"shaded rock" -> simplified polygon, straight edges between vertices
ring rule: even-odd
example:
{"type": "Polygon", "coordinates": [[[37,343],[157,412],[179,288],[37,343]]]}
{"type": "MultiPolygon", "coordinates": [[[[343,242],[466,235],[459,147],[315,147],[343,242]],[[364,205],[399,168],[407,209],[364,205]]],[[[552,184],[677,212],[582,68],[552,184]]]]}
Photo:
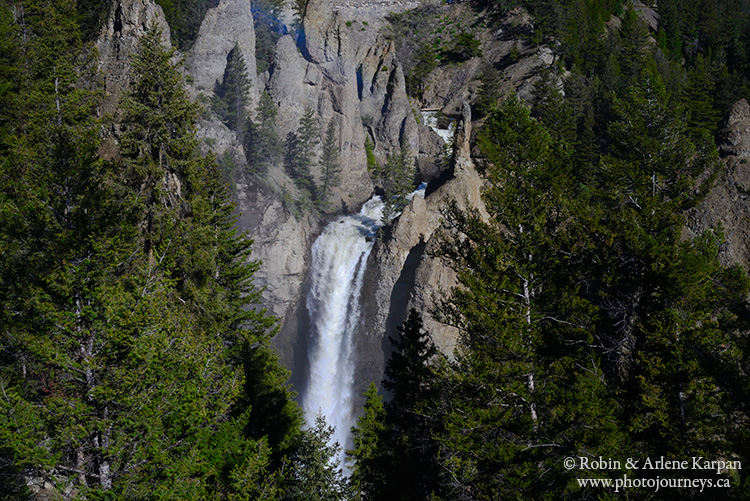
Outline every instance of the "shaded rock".
{"type": "Polygon", "coordinates": [[[711,230],[721,227],[724,234],[724,243],[719,247],[719,261],[726,266],[738,264],[750,270],[750,250],[747,245],[750,240],[750,106],[744,98],[733,105],[725,129],[720,132],[720,150],[727,168],[717,179],[712,189],[698,207],[689,212],[685,238],[692,238],[711,230]]]}
{"type": "Polygon", "coordinates": [[[305,294],[303,286],[309,265],[311,243],[318,230],[318,224],[310,217],[295,218],[287,209],[281,197],[265,183],[249,175],[240,175],[236,187],[238,221],[236,225],[253,239],[252,258],[263,261],[254,276],[255,284],[263,290],[264,305],[272,314],[280,317],[283,321],[280,334],[273,340],[282,361],[288,367],[294,367],[297,354],[296,331],[296,314],[300,303],[304,305],[305,294]]]}
{"type": "MultiPolygon", "coordinates": [[[[208,95],[212,95],[215,83],[223,79],[227,56],[237,43],[244,58],[251,81],[256,82],[255,34],[250,0],[221,0],[217,6],[209,9],[202,23],[196,40],[186,59],[186,70],[193,80],[193,86],[198,92],[203,91],[208,95]]],[[[251,92],[251,102],[255,101],[256,92],[251,92]]]]}
{"type": "Polygon", "coordinates": [[[227,152],[229,152],[237,170],[242,172],[247,166],[247,161],[245,156],[243,147],[238,140],[236,134],[216,117],[212,117],[209,119],[200,119],[196,128],[196,135],[203,154],[213,152],[219,160],[227,152]]]}
{"type": "Polygon", "coordinates": [[[376,158],[383,164],[388,154],[398,150],[402,144],[408,146],[413,155],[419,151],[419,137],[416,120],[414,117],[415,111],[406,94],[403,70],[397,58],[394,44],[379,36],[374,45],[362,49],[358,55],[359,62],[356,78],[361,114],[375,147],[376,158]]]}
{"type": "Polygon", "coordinates": [[[417,177],[423,181],[430,183],[438,180],[447,166],[447,156],[445,152],[446,145],[442,138],[432,129],[426,126],[419,126],[417,130],[418,134],[419,150],[419,154],[417,158],[417,177]]]}
{"type": "Polygon", "coordinates": [[[99,53],[99,70],[104,77],[105,96],[101,108],[102,112],[112,114],[116,119],[119,112],[118,105],[121,95],[129,86],[131,70],[131,58],[135,53],[139,40],[154,23],[161,31],[165,47],[171,47],[170,30],[162,9],[151,0],[116,0],[111,6],[107,19],[96,42],[96,46],[99,53]]]}
{"type": "Polygon", "coordinates": [[[455,200],[459,208],[474,207],[487,217],[481,197],[483,181],[475,169],[470,156],[471,117],[469,105],[465,102],[462,122],[457,132],[453,163],[454,177],[425,198],[415,197],[395,222],[389,234],[377,244],[370,257],[362,295],[366,300],[362,306],[364,323],[359,331],[357,351],[365,362],[357,376],[357,384],[362,394],[371,380],[379,382],[391,349],[388,336],[397,336],[397,328],[405,319],[410,307],[422,312],[425,329],[442,352],[452,356],[458,336],[458,330],[439,321],[433,315],[443,294],[457,285],[456,273],[432,253],[437,244],[436,237],[443,228],[442,209],[455,200]]]}
{"type": "MultiPolygon", "coordinates": [[[[331,120],[335,120],[339,147],[339,159],[342,166],[341,184],[333,190],[340,200],[333,205],[343,206],[352,211],[369,198],[373,188],[367,172],[363,131],[356,88],[356,75],[352,68],[342,75],[333,80],[317,65],[306,60],[299,52],[291,36],[284,36],[279,40],[268,85],[269,93],[278,105],[277,129],[281,138],[296,130],[306,107],[312,108],[320,119],[318,125],[323,131],[331,120]]],[[[319,178],[320,173],[314,168],[313,175],[319,178]]]]}
{"type": "Polygon", "coordinates": [[[460,115],[463,101],[475,102],[481,85],[478,77],[487,65],[503,75],[499,88],[499,95],[505,95],[515,91],[523,100],[530,100],[535,82],[539,79],[539,73],[551,65],[554,60],[551,50],[544,47],[540,48],[530,42],[534,32],[533,18],[523,9],[517,8],[508,12],[493,31],[482,32],[480,37],[482,57],[475,57],[461,63],[440,66],[427,77],[426,88],[423,98],[423,106],[442,109],[443,113],[454,116],[460,115]]]}
{"type": "Polygon", "coordinates": [[[727,156],[739,156],[746,157],[750,156],[750,105],[744,98],[733,105],[729,113],[725,129],[720,132],[719,150],[722,155],[727,156]]]}

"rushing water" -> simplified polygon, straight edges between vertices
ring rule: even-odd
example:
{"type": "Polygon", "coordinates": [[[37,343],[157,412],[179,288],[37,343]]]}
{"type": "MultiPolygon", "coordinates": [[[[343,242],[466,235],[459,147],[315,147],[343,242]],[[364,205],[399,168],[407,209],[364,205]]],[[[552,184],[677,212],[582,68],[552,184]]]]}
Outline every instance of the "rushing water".
{"type": "Polygon", "coordinates": [[[443,140],[446,145],[452,145],[453,143],[455,132],[455,119],[448,119],[448,128],[440,128],[438,124],[438,112],[434,111],[421,111],[423,123],[435,131],[443,140]]]}
{"type": "MultiPolygon", "coordinates": [[[[355,356],[353,336],[359,321],[360,313],[360,295],[368,257],[372,249],[377,231],[383,225],[382,216],[384,205],[380,197],[374,197],[364,205],[359,213],[343,216],[327,225],[312,247],[312,266],[311,287],[306,301],[311,324],[308,351],[309,369],[306,390],[302,401],[302,405],[308,425],[313,426],[317,413],[322,413],[328,424],[336,427],[331,441],[338,442],[342,448],[340,459],[343,466],[344,448],[350,448],[350,429],[355,423],[356,412],[353,406],[354,379],[357,361],[355,356]]],[[[407,198],[423,196],[427,184],[423,184],[407,198]]]]}
{"type": "Polygon", "coordinates": [[[352,407],[352,395],[356,360],[353,351],[353,334],[360,318],[359,298],[367,260],[373,245],[376,232],[382,225],[383,202],[377,196],[364,204],[359,213],[340,217],[325,228],[312,247],[312,274],[311,287],[306,301],[311,321],[308,352],[309,362],[309,372],[306,391],[302,404],[308,424],[312,426],[318,412],[322,413],[328,424],[336,427],[332,440],[337,441],[343,448],[348,447],[349,430],[354,423],[354,411],[352,407]]]}

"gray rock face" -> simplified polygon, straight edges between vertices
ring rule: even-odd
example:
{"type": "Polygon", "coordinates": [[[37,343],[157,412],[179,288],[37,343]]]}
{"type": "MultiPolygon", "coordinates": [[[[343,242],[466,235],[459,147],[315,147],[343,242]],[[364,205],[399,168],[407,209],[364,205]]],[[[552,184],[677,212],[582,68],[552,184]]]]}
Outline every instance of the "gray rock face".
{"type": "Polygon", "coordinates": [[[102,112],[116,114],[117,106],[122,92],[128,88],[131,69],[130,60],[135,51],[139,40],[153,23],[161,30],[165,47],[170,47],[170,31],[161,7],[157,5],[151,0],[116,0],[111,7],[107,20],[101,31],[96,43],[99,54],[99,69],[104,76],[105,90],[105,98],[102,107],[102,112]]]}
{"type": "Polygon", "coordinates": [[[356,381],[363,394],[370,381],[380,381],[390,350],[389,336],[397,336],[397,327],[405,320],[411,306],[422,312],[425,329],[443,354],[452,355],[458,336],[458,330],[439,321],[431,313],[438,306],[441,296],[457,285],[455,272],[433,254],[439,233],[444,230],[442,209],[451,201],[455,201],[460,209],[475,208],[487,217],[481,197],[483,181],[476,170],[470,156],[471,117],[469,107],[466,102],[463,107],[463,118],[457,132],[453,164],[454,177],[423,199],[416,196],[395,222],[388,237],[377,244],[370,258],[362,297],[367,299],[363,305],[363,318],[367,320],[358,333],[358,350],[364,363],[356,381]]]}
{"type": "MultiPolygon", "coordinates": [[[[304,18],[305,35],[300,47],[290,35],[282,36],[276,46],[273,64],[257,85],[264,86],[278,107],[277,132],[282,139],[297,128],[306,108],[312,108],[316,113],[321,131],[333,120],[336,126],[342,170],[341,185],[333,190],[337,200],[333,203],[339,210],[354,211],[372,195],[373,185],[368,174],[364,145],[366,134],[371,134],[377,144],[376,153],[383,158],[405,141],[415,154],[419,149],[417,125],[405,92],[403,74],[393,54],[393,47],[378,35],[376,45],[359,48],[350,46],[345,24],[325,1],[313,0],[308,4],[304,18]],[[360,68],[366,68],[370,84],[366,89],[360,84],[360,68]],[[363,124],[363,109],[371,114],[367,130],[363,124]]],[[[281,196],[295,198],[297,190],[281,165],[272,166],[262,181],[246,174],[240,177],[235,190],[239,203],[239,225],[254,241],[253,257],[263,261],[256,278],[264,288],[264,302],[271,312],[284,318],[281,331],[274,342],[284,363],[290,367],[299,365],[299,358],[304,356],[304,343],[298,336],[301,322],[305,321],[305,282],[308,272],[311,245],[320,228],[320,223],[311,217],[294,217],[281,196]]],[[[225,58],[232,45],[228,44],[221,51],[209,50],[217,37],[218,22],[207,16],[194,51],[225,58]]],[[[203,135],[212,140],[214,152],[231,151],[234,157],[241,153],[215,122],[203,135]]],[[[313,167],[313,177],[319,181],[321,173],[313,167]]],[[[199,59],[192,54],[188,59],[191,65],[199,59]]],[[[202,77],[207,82],[214,77],[202,77]]],[[[196,86],[200,80],[194,75],[196,86]]]]}
{"type": "Polygon", "coordinates": [[[482,32],[479,37],[483,54],[481,58],[475,57],[461,64],[441,66],[429,75],[423,100],[425,107],[441,108],[445,114],[460,115],[463,101],[474,102],[481,85],[478,77],[485,66],[491,65],[497,70],[502,71],[503,79],[499,87],[500,95],[505,95],[515,91],[522,99],[529,100],[540,71],[552,64],[551,50],[538,47],[529,41],[534,32],[533,20],[523,8],[517,8],[507,12],[495,30],[482,32]],[[516,57],[510,56],[514,50],[519,52],[516,57]]]}
{"type": "Polygon", "coordinates": [[[313,62],[322,65],[329,65],[330,63],[347,65],[351,63],[349,56],[350,49],[347,38],[342,36],[342,24],[338,18],[338,14],[333,11],[329,0],[307,0],[303,21],[304,33],[304,46],[307,57],[313,62]]]}
{"type": "Polygon", "coordinates": [[[750,240],[750,105],[743,98],[732,107],[725,128],[720,134],[721,142],[719,147],[727,168],[718,178],[713,188],[699,206],[690,212],[685,236],[689,238],[696,237],[705,231],[722,226],[724,234],[724,241],[719,250],[719,258],[724,266],[739,264],[746,268],[750,268],[750,249],[747,244],[750,240]]]}
{"type": "MultiPolygon", "coordinates": [[[[202,23],[196,40],[186,59],[186,70],[193,79],[195,88],[198,92],[204,91],[207,95],[211,95],[216,81],[222,80],[226,64],[226,58],[236,43],[242,53],[248,70],[248,74],[254,85],[256,80],[255,35],[250,0],[221,0],[217,6],[209,9],[202,23]]],[[[251,105],[254,100],[255,92],[251,92],[251,105]]]]}
{"type": "MultiPolygon", "coordinates": [[[[282,139],[288,133],[296,130],[306,108],[312,108],[319,118],[319,128],[324,131],[331,119],[335,121],[339,145],[339,159],[342,167],[341,185],[334,190],[340,201],[333,204],[351,211],[367,200],[372,192],[373,186],[367,174],[363,133],[356,90],[356,76],[351,66],[334,63],[326,69],[304,58],[289,35],[279,40],[267,88],[274,101],[278,104],[277,129],[282,139]]],[[[314,168],[313,175],[319,178],[320,173],[314,168]]]]}
{"type": "Polygon", "coordinates": [[[375,155],[382,163],[389,152],[400,149],[401,143],[407,145],[412,153],[419,151],[419,136],[412,106],[406,94],[404,73],[396,56],[395,45],[379,36],[372,46],[361,48],[358,54],[357,83],[358,96],[361,102],[360,108],[363,122],[375,146],[375,155]]]}
{"type": "Polygon", "coordinates": [[[282,318],[281,331],[273,341],[282,362],[292,368],[297,358],[301,355],[297,341],[297,310],[305,304],[303,286],[309,265],[311,243],[318,230],[318,223],[309,217],[297,219],[289,213],[280,197],[265,184],[259,182],[251,176],[242,175],[237,183],[236,190],[238,201],[238,227],[247,232],[254,241],[252,257],[262,261],[262,265],[255,275],[255,284],[263,290],[264,307],[272,314],[282,318]]]}
{"type": "Polygon", "coordinates": [[[722,155],[729,156],[746,157],[750,157],[750,105],[744,98],[733,105],[730,111],[727,121],[725,129],[721,131],[719,149],[722,155]]]}
{"type": "Polygon", "coordinates": [[[216,117],[212,117],[209,119],[200,119],[197,125],[196,134],[203,154],[213,152],[219,160],[228,152],[234,164],[237,171],[243,172],[247,166],[247,162],[243,148],[236,136],[236,134],[227,127],[216,117]]]}
{"type": "MultiPolygon", "coordinates": [[[[257,77],[254,53],[255,38],[249,0],[222,0],[218,5],[208,11],[193,47],[185,57],[185,70],[191,78],[193,96],[203,92],[210,97],[215,82],[223,77],[227,55],[237,42],[242,51],[253,83],[252,99],[248,111],[252,113],[259,91],[266,89],[279,107],[277,131],[281,137],[296,129],[306,106],[316,110],[322,131],[333,120],[338,131],[342,184],[336,190],[338,210],[353,211],[371,196],[374,188],[368,174],[364,145],[367,134],[374,140],[376,156],[383,161],[389,154],[405,143],[415,155],[420,152],[419,127],[404,88],[404,76],[392,45],[375,33],[369,33],[363,46],[351,46],[347,25],[325,0],[311,0],[304,16],[305,38],[299,48],[291,36],[283,36],[276,47],[274,63],[267,74],[257,77]]],[[[248,174],[244,154],[235,134],[214,118],[204,118],[198,125],[198,135],[204,150],[211,150],[219,156],[229,153],[236,166],[235,198],[238,202],[238,226],[254,240],[253,257],[263,262],[256,276],[257,285],[264,288],[264,306],[284,321],[275,343],[283,360],[290,368],[304,352],[304,343],[298,342],[299,322],[304,322],[305,290],[312,241],[319,232],[321,223],[310,216],[293,216],[284,197],[294,197],[295,187],[280,165],[272,167],[262,180],[248,174]]],[[[115,112],[122,91],[127,88],[130,72],[130,58],[140,38],[154,21],[162,29],[166,46],[170,46],[169,29],[161,9],[150,0],[116,0],[98,42],[102,70],[106,77],[107,111],[115,112]]],[[[400,273],[402,256],[395,256],[394,273],[400,273]]],[[[397,237],[410,243],[416,237],[397,237]]]]}

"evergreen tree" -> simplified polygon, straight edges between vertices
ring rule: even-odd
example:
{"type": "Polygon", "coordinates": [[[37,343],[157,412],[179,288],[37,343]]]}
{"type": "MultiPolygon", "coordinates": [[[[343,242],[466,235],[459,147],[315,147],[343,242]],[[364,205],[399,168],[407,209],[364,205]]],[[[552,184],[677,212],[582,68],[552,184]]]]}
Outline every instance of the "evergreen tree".
{"type": "Polygon", "coordinates": [[[414,66],[412,70],[405,75],[406,79],[406,89],[408,94],[417,98],[421,98],[426,88],[426,78],[437,66],[437,55],[431,43],[424,42],[417,48],[414,59],[414,66]]]}
{"type": "Polygon", "coordinates": [[[258,74],[262,74],[269,68],[272,63],[276,44],[285,30],[281,20],[285,4],[282,0],[253,0],[251,3],[251,9],[254,23],[255,39],[255,47],[256,67],[258,74]]]}
{"type": "Polygon", "coordinates": [[[320,129],[317,122],[317,118],[313,109],[307,106],[299,123],[297,131],[297,135],[299,143],[299,172],[302,177],[309,176],[312,168],[315,162],[316,150],[320,140],[320,129]]]}
{"type": "Polygon", "coordinates": [[[490,219],[485,221],[477,211],[459,211],[454,204],[446,217],[457,237],[446,237],[439,251],[456,268],[461,287],[454,289],[442,309],[448,321],[462,329],[455,363],[445,378],[441,410],[441,465],[447,471],[442,488],[452,499],[492,498],[495,492],[518,498],[559,497],[574,486],[571,475],[560,467],[561,457],[603,450],[612,457],[622,439],[612,407],[605,404],[608,394],[599,366],[586,351],[596,310],[577,295],[577,277],[569,272],[575,268],[577,239],[565,225],[575,207],[566,145],[554,140],[514,95],[488,118],[478,140],[486,162],[481,169],[489,182],[483,196],[490,219]]]}
{"type": "Polygon", "coordinates": [[[437,349],[423,329],[421,316],[411,308],[408,318],[399,329],[399,339],[389,338],[394,350],[386,366],[383,388],[391,393],[392,399],[385,404],[387,429],[383,443],[391,470],[381,488],[382,499],[429,499],[436,491],[439,477],[442,472],[435,460],[438,450],[438,445],[434,438],[437,425],[435,417],[428,414],[436,399],[436,379],[431,367],[437,354],[437,349]]]}
{"type": "MultiPolygon", "coordinates": [[[[64,82],[76,79],[63,73],[62,58],[52,64],[61,72],[37,73],[56,85],[41,85],[36,96],[42,113],[30,114],[25,130],[49,137],[55,148],[52,153],[21,138],[12,146],[25,153],[2,165],[2,178],[19,175],[35,183],[8,183],[2,192],[1,203],[3,260],[0,264],[0,296],[3,306],[0,364],[0,434],[4,456],[28,477],[49,479],[60,492],[73,487],[81,496],[215,498],[253,492],[246,479],[271,488],[279,479],[270,469],[266,441],[249,439],[244,430],[248,423],[269,416],[256,416],[236,404],[241,391],[257,394],[285,387],[278,381],[249,381],[243,368],[243,353],[264,353],[274,319],[245,306],[260,299],[250,280],[258,264],[247,261],[250,243],[233,229],[233,210],[211,160],[198,156],[194,134],[195,107],[187,101],[182,84],[155,27],[142,38],[133,66],[135,77],[123,107],[122,166],[96,160],[98,130],[91,118],[92,95],[64,82]]],[[[37,19],[48,22],[52,13],[76,19],[58,5],[46,4],[54,10],[37,19]]],[[[285,433],[293,435],[300,418],[297,410],[285,433]]],[[[50,40],[42,33],[29,39],[45,48],[50,40]]]]}
{"type": "Polygon", "coordinates": [[[328,124],[322,146],[322,151],[320,160],[321,180],[319,199],[318,203],[321,209],[325,210],[329,207],[330,203],[329,199],[332,193],[332,189],[340,184],[341,166],[339,162],[339,148],[338,139],[336,135],[335,123],[333,119],[328,124]]]}
{"type": "Polygon", "coordinates": [[[339,443],[330,444],[330,440],[334,430],[326,422],[324,417],[319,414],[316,418],[314,427],[305,431],[301,444],[294,457],[290,485],[287,495],[289,499],[303,501],[342,501],[349,498],[347,482],[340,467],[340,462],[338,458],[340,447],[339,443]]]}
{"type": "Polygon", "coordinates": [[[625,11],[620,28],[620,36],[622,47],[619,59],[619,63],[627,83],[635,81],[639,76],[646,63],[649,44],[648,40],[649,36],[648,29],[644,22],[639,17],[632,7],[625,11]]]}
{"type": "Polygon", "coordinates": [[[353,429],[355,449],[346,454],[356,461],[353,468],[352,484],[364,499],[380,500],[395,499],[430,499],[436,495],[442,470],[437,462],[438,444],[436,440],[438,421],[434,411],[438,396],[436,375],[433,370],[437,349],[423,330],[421,316],[412,308],[407,319],[399,329],[399,339],[389,338],[394,350],[386,366],[383,387],[391,393],[391,399],[384,406],[373,382],[366,395],[365,412],[353,429]]]}
{"type": "Polygon", "coordinates": [[[589,185],[592,181],[590,173],[594,165],[598,164],[599,154],[598,140],[594,131],[595,123],[594,111],[596,107],[594,99],[596,84],[599,80],[590,81],[584,77],[577,68],[573,68],[570,75],[564,80],[565,102],[569,104],[575,125],[575,142],[571,144],[574,148],[574,162],[578,167],[575,172],[580,182],[589,185]]]}
{"type": "Polygon", "coordinates": [[[243,143],[244,130],[246,117],[245,109],[247,105],[250,82],[245,61],[237,43],[228,54],[223,78],[221,83],[217,82],[214,91],[215,95],[213,108],[228,127],[237,133],[239,142],[243,143]]]}
{"type": "Polygon", "coordinates": [[[19,28],[13,21],[13,14],[3,5],[0,9],[0,160],[5,158],[7,145],[3,144],[10,135],[13,121],[14,109],[14,101],[18,101],[18,77],[20,73],[20,50],[18,38],[19,28]]]}
{"type": "MultiPolygon", "coordinates": [[[[76,23],[75,3],[64,1],[52,2],[24,2],[13,7],[24,16],[7,16],[6,8],[1,9],[3,23],[0,33],[2,48],[0,72],[0,228],[0,326],[0,386],[3,395],[0,404],[0,491],[14,499],[28,493],[23,481],[28,477],[41,478],[57,466],[63,452],[73,453],[79,433],[54,434],[73,430],[81,408],[60,407],[76,399],[61,399],[61,392],[70,391],[80,397],[83,388],[80,362],[67,367],[69,350],[83,347],[85,325],[92,320],[86,301],[97,292],[89,283],[111,264],[93,253],[95,245],[108,246],[114,211],[103,184],[110,166],[96,159],[99,141],[97,125],[91,117],[99,98],[96,93],[81,87],[79,77],[92,75],[76,23]]],[[[69,469],[62,474],[75,476],[69,469]]]]}
{"type": "Polygon", "coordinates": [[[391,153],[387,158],[387,162],[380,170],[377,177],[379,177],[383,186],[385,207],[383,211],[383,221],[388,223],[408,202],[406,196],[412,191],[414,184],[414,178],[415,174],[413,160],[407,146],[402,146],[400,151],[391,153]]]}
{"type": "Polygon", "coordinates": [[[300,143],[298,135],[294,132],[289,132],[286,137],[285,147],[284,164],[286,170],[298,188],[303,191],[308,198],[311,197],[314,189],[314,184],[308,168],[305,161],[302,157],[300,143]]]}
{"type": "Polygon", "coordinates": [[[385,409],[375,383],[371,382],[365,395],[366,398],[363,415],[359,417],[356,426],[352,427],[353,444],[355,448],[346,451],[347,459],[353,461],[350,482],[351,489],[356,499],[375,500],[383,498],[383,489],[389,476],[394,469],[388,460],[386,438],[385,409]]]}
{"type": "Polygon", "coordinates": [[[278,111],[276,106],[268,92],[264,91],[261,95],[256,112],[256,120],[248,120],[248,133],[246,149],[247,149],[250,168],[257,173],[265,173],[269,167],[280,160],[283,152],[283,144],[276,131],[276,118],[278,111]]]}
{"type": "Polygon", "coordinates": [[[689,112],[688,129],[694,137],[699,138],[704,131],[712,136],[717,132],[720,115],[714,107],[714,84],[703,57],[699,55],[696,60],[688,75],[688,83],[681,96],[681,101],[689,112]]]}
{"type": "Polygon", "coordinates": [[[497,105],[500,98],[500,90],[501,80],[496,70],[491,66],[486,66],[479,75],[479,79],[481,83],[476,102],[477,117],[488,115],[492,108],[497,105]]]}
{"type": "Polygon", "coordinates": [[[711,179],[710,173],[717,168],[715,148],[692,143],[682,108],[671,105],[664,87],[654,73],[647,71],[625,100],[614,100],[618,118],[611,126],[612,136],[618,145],[619,158],[606,158],[602,166],[602,192],[597,195],[602,208],[597,212],[600,228],[590,233],[596,240],[598,266],[590,269],[597,284],[594,302],[599,306],[600,314],[595,337],[606,373],[619,393],[623,424],[630,431],[634,447],[646,454],[691,454],[697,451],[726,454],[728,445],[726,430],[715,429],[710,421],[722,414],[721,382],[713,372],[712,363],[697,353],[729,341],[726,323],[736,294],[743,295],[747,287],[747,278],[737,270],[722,270],[716,259],[718,236],[709,234],[690,242],[682,242],[681,232],[685,222],[684,211],[696,205],[704,189],[697,179],[711,179]]]}
{"type": "Polygon", "coordinates": [[[535,95],[534,95],[532,115],[562,140],[569,144],[575,144],[576,139],[576,128],[573,113],[569,101],[564,99],[557,85],[557,80],[550,70],[542,72],[542,77],[537,81],[534,87],[535,95]]]}
{"type": "Polygon", "coordinates": [[[202,23],[209,8],[216,6],[213,0],[159,0],[155,3],[162,7],[166,19],[170,27],[173,42],[179,47],[181,51],[186,52],[191,48],[197,37],[202,23]]]}
{"type": "Polygon", "coordinates": [[[315,150],[319,141],[319,131],[313,109],[307,107],[296,131],[288,133],[286,139],[286,149],[284,161],[287,172],[298,187],[305,192],[308,197],[312,198],[316,190],[315,184],[310,170],[315,162],[315,150]]]}

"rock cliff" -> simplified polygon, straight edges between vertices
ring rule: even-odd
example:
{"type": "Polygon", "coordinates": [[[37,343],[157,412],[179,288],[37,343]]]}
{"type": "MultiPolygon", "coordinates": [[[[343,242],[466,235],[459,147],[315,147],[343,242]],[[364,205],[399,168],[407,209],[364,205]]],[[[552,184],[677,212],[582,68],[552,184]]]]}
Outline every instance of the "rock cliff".
{"type": "Polygon", "coordinates": [[[442,323],[431,314],[439,304],[441,294],[447,292],[457,284],[455,272],[433,254],[440,232],[445,230],[442,211],[452,200],[462,209],[473,208],[486,215],[481,196],[483,182],[476,170],[470,154],[470,143],[472,124],[469,104],[465,102],[462,107],[462,118],[456,134],[452,164],[452,178],[434,190],[429,190],[424,199],[415,196],[371,255],[362,296],[370,299],[362,307],[364,321],[358,336],[358,353],[365,354],[357,380],[362,394],[371,380],[379,383],[390,351],[388,336],[397,337],[399,325],[405,320],[411,306],[423,313],[424,328],[443,353],[452,354],[458,335],[457,328],[442,323]]]}
{"type": "MultiPolygon", "coordinates": [[[[222,80],[228,54],[236,44],[243,56],[252,84],[252,89],[257,89],[255,46],[255,34],[250,0],[223,0],[215,7],[209,9],[202,23],[196,40],[185,61],[185,67],[196,91],[205,93],[210,96],[213,91],[215,83],[222,80]]],[[[251,91],[249,109],[256,100],[257,92],[251,91]]]]}
{"type": "Polygon", "coordinates": [[[105,23],[96,42],[97,49],[99,53],[99,63],[98,68],[103,77],[105,94],[101,112],[112,116],[116,124],[118,117],[118,105],[122,92],[128,88],[131,70],[130,60],[140,38],[153,23],[162,31],[165,46],[170,46],[170,30],[161,7],[157,5],[151,0],[116,0],[111,6],[105,23]]]}
{"type": "Polygon", "coordinates": [[[719,148],[725,167],[718,177],[713,187],[699,206],[690,212],[686,232],[686,237],[695,237],[707,230],[720,227],[723,231],[724,241],[719,250],[719,258],[723,265],[739,264],[750,270],[750,249],[747,244],[750,240],[750,104],[743,99],[734,105],[730,111],[725,127],[720,133],[719,148]]]}
{"type": "MultiPolygon", "coordinates": [[[[441,231],[445,231],[441,211],[450,202],[484,211],[481,198],[482,180],[473,165],[470,148],[472,123],[469,104],[476,96],[482,63],[504,71],[501,93],[515,91],[528,98],[539,71],[554,62],[550,51],[524,42],[534,31],[533,20],[522,10],[511,11],[495,30],[481,32],[483,58],[440,67],[429,75],[423,103],[461,117],[449,172],[441,172],[442,144],[436,134],[416,121],[419,109],[406,95],[404,70],[394,45],[372,27],[384,24],[369,13],[369,22],[356,22],[357,3],[350,0],[333,8],[327,0],[309,0],[300,27],[279,39],[271,66],[266,73],[256,76],[255,37],[249,0],[222,0],[207,13],[191,51],[184,55],[194,97],[212,95],[214,83],[223,76],[227,55],[236,43],[241,49],[253,83],[248,110],[252,117],[259,93],[266,90],[278,106],[277,131],[280,137],[296,129],[307,106],[316,111],[321,129],[335,121],[343,179],[336,191],[335,212],[354,211],[377,190],[367,172],[365,141],[371,139],[375,156],[381,162],[405,144],[418,159],[420,179],[433,181],[424,198],[415,197],[376,245],[370,257],[362,295],[364,300],[357,344],[360,368],[355,380],[361,395],[370,381],[380,382],[390,347],[387,336],[394,336],[411,306],[424,313],[425,328],[443,353],[451,354],[459,334],[455,328],[441,323],[432,315],[442,295],[456,285],[456,274],[433,254],[441,231]]],[[[297,195],[295,186],[281,165],[272,166],[263,177],[252,173],[236,135],[208,112],[198,126],[203,149],[230,155],[235,166],[234,192],[238,205],[238,227],[254,240],[253,258],[263,260],[255,280],[263,290],[264,306],[282,319],[281,331],[274,342],[284,364],[301,370],[306,364],[306,294],[312,243],[326,221],[318,215],[294,213],[288,202],[297,195]]],[[[722,263],[750,266],[750,130],[750,105],[744,100],[736,104],[722,133],[721,151],[726,167],[701,205],[689,215],[686,239],[721,225],[726,241],[719,250],[722,263]]],[[[169,30],[161,10],[152,0],[115,0],[97,43],[105,81],[106,97],[103,112],[113,114],[116,138],[117,104],[129,81],[130,59],[138,40],[152,22],[160,26],[169,45],[169,30]]]]}
{"type": "MultiPolygon", "coordinates": [[[[296,129],[306,108],[313,108],[322,130],[333,120],[338,134],[339,156],[342,169],[340,186],[334,189],[336,211],[353,212],[371,196],[375,188],[368,174],[364,145],[367,135],[374,142],[376,158],[384,161],[388,154],[406,144],[415,155],[420,151],[420,126],[405,91],[403,73],[396,58],[393,45],[376,32],[368,32],[367,45],[362,45],[361,31],[352,36],[356,27],[348,26],[339,11],[332,8],[328,0],[312,0],[307,3],[300,27],[279,39],[271,66],[266,73],[254,77],[251,103],[248,110],[252,117],[256,97],[265,89],[278,107],[276,130],[281,139],[296,129]]],[[[234,191],[238,201],[239,227],[254,240],[254,257],[263,261],[255,280],[264,288],[264,302],[271,312],[283,318],[281,330],[275,341],[284,363],[291,367],[300,364],[304,357],[305,283],[308,272],[311,244],[321,229],[322,221],[310,214],[294,214],[287,202],[298,196],[297,189],[281,165],[272,166],[263,178],[249,173],[242,149],[231,131],[215,119],[201,121],[199,135],[219,157],[228,151],[236,166],[234,191]]],[[[250,73],[255,76],[254,41],[252,18],[247,0],[222,0],[206,16],[192,50],[186,57],[186,68],[193,81],[194,93],[210,95],[216,80],[222,77],[228,53],[236,42],[241,46],[250,73]]],[[[318,181],[319,173],[314,168],[313,175],[318,181]]]]}
{"type": "MultiPolygon", "coordinates": [[[[440,108],[446,114],[460,116],[463,101],[474,102],[481,87],[479,76],[485,67],[491,67],[503,75],[498,90],[501,96],[515,91],[522,99],[529,100],[532,96],[534,84],[538,80],[540,72],[554,63],[553,53],[549,48],[532,43],[534,32],[534,21],[524,9],[516,8],[506,13],[499,22],[493,21],[494,28],[478,31],[476,35],[481,44],[482,56],[471,58],[460,64],[441,65],[429,74],[425,81],[425,90],[421,105],[430,108],[440,108]]],[[[466,24],[470,23],[479,25],[488,21],[481,15],[474,19],[475,13],[468,5],[459,5],[450,15],[466,24]]]]}

